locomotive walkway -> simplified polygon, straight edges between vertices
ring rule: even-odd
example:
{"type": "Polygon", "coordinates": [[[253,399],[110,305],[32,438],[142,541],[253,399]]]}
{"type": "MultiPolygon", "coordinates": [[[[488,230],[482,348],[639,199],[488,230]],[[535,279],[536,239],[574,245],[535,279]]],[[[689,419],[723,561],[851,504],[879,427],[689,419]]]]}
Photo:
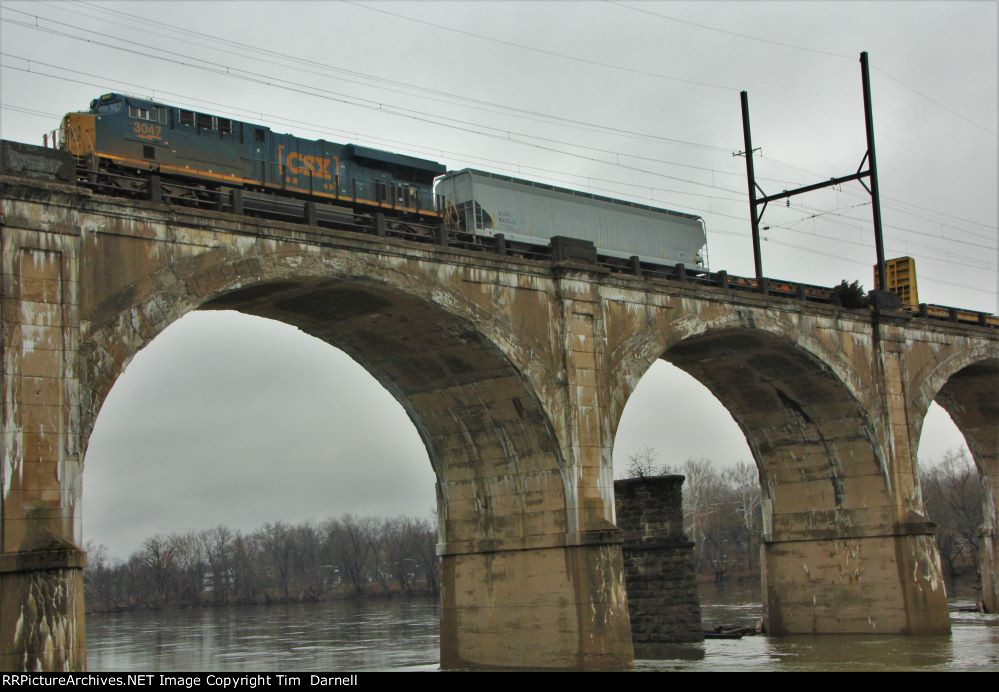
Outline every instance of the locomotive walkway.
{"type": "Polygon", "coordinates": [[[608,271],[566,250],[540,260],[135,200],[102,197],[68,184],[0,176],[3,434],[2,525],[0,532],[0,669],[56,669],[85,667],[80,506],[84,454],[102,402],[132,357],[173,321],[195,309],[234,309],[287,322],[349,353],[399,400],[421,432],[437,477],[442,568],[441,661],[443,667],[617,668],[629,665],[633,657],[619,533],[615,521],[611,452],[622,411],[641,376],[660,357],[696,376],[727,407],[745,434],[759,467],[763,490],[765,626],[772,633],[934,633],[948,630],[947,603],[933,533],[918,490],[915,453],[926,411],[937,400],[963,432],[988,488],[982,540],[985,604],[995,612],[999,595],[995,533],[999,484],[999,331],[988,326],[828,304],[683,281],[608,271]]]}

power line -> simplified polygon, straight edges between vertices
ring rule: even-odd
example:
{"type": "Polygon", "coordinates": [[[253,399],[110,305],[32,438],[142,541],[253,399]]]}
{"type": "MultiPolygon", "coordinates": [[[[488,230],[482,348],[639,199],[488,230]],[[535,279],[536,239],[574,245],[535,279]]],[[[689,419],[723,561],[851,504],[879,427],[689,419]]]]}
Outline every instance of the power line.
{"type": "MultiPolygon", "coordinates": [[[[840,210],[825,210],[802,203],[795,205],[800,209],[816,212],[802,220],[826,215],[838,217],[852,221],[856,221],[866,225],[860,226],[833,219],[826,219],[833,223],[838,223],[857,230],[868,230],[865,220],[839,213],[840,210]]],[[[986,245],[955,239],[944,238],[933,234],[924,233],[916,230],[885,223],[885,227],[917,235],[924,235],[936,240],[940,240],[950,243],[955,243],[983,249],[994,250],[996,246],[986,245]]],[[[929,248],[938,251],[948,251],[927,245],[922,245],[915,240],[901,239],[896,236],[887,236],[906,243],[929,248]]],[[[841,209],[847,209],[870,205],[869,201],[841,209]]],[[[972,258],[954,253],[948,253],[969,259],[974,259],[972,258]]]]}
{"type": "Polygon", "coordinates": [[[665,20],[699,28],[705,30],[724,34],[754,41],[796,50],[840,58],[855,59],[854,56],[771,40],[715,27],[650,11],[646,9],[635,7],[611,0],[602,0],[607,3],[627,10],[653,16],[665,20]]]}
{"type": "MultiPolygon", "coordinates": [[[[838,238],[823,236],[793,228],[788,225],[813,219],[822,215],[822,212],[781,224],[773,223],[768,225],[764,229],[778,228],[792,232],[819,237],[830,241],[873,249],[874,246],[867,243],[838,238]]],[[[980,260],[981,264],[971,264],[941,257],[916,253],[906,250],[906,254],[930,261],[935,261],[948,263],[984,271],[994,268],[993,264],[980,260]]],[[[908,243],[909,241],[901,240],[896,237],[886,236],[886,239],[891,238],[896,242],[908,243]]],[[[955,254],[955,256],[964,259],[975,261],[975,258],[955,254]]],[[[941,251],[937,248],[929,248],[935,251],[941,251]]],[[[949,256],[952,253],[945,253],[949,256]]]]}
{"type": "MultiPolygon", "coordinates": [[[[640,13],[669,21],[696,27],[705,30],[724,34],[758,42],[805,52],[809,52],[839,58],[854,59],[855,56],[772,40],[719,28],[671,16],[665,15],[642,8],[630,6],[614,0],[602,0],[606,3],[634,12],[640,13]]],[[[881,68],[874,66],[875,69],[912,92],[975,127],[995,137],[999,137],[999,133],[993,131],[913,87],[881,68]]]]}
{"type": "Polygon", "coordinates": [[[874,65],[874,69],[909,90],[926,100],[962,120],[994,137],[999,138],[999,133],[993,131],[981,125],[937,100],[921,92],[897,78],[883,69],[874,65]]]}
{"type": "MultiPolygon", "coordinates": [[[[733,148],[668,137],[595,123],[476,98],[339,67],[286,53],[248,44],[154,20],[107,8],[101,8],[86,2],[78,2],[94,10],[128,18],[188,35],[202,37],[214,43],[223,43],[251,51],[251,55],[224,51],[213,45],[207,45],[186,41],[192,45],[275,64],[282,64],[262,59],[258,55],[265,54],[302,64],[318,67],[328,72],[340,73],[448,98],[456,101],[498,108],[523,117],[531,116],[568,124],[595,131],[604,131],[612,134],[673,144],[729,152],[733,148]]],[[[104,22],[106,20],[57,5],[60,10],[74,13],[104,22]]],[[[177,41],[175,38],[153,32],[148,33],[177,41]]],[[[126,28],[138,28],[123,24],[108,22],[126,28]]],[[[399,91],[407,95],[429,98],[399,91]]],[[[481,109],[487,112],[496,112],[486,109],[481,109]]]]}
{"type": "Polygon", "coordinates": [[[738,92],[737,88],[731,86],[684,78],[636,69],[557,52],[488,36],[451,27],[378,8],[372,7],[350,0],[340,0],[341,2],[367,10],[441,30],[495,43],[577,62],[630,73],[727,91],[738,92]]]}
{"type": "MultiPolygon", "coordinates": [[[[902,199],[888,196],[882,196],[882,207],[962,233],[987,240],[991,240],[997,237],[997,233],[983,234],[933,218],[925,217],[898,206],[900,204],[911,206],[926,212],[945,217],[948,220],[955,220],[976,225],[985,228],[996,229],[996,227],[985,223],[968,219],[920,206],[902,199]],[[886,199],[890,200],[893,204],[884,203],[886,199]]],[[[829,177],[818,173],[770,158],[765,160],[785,168],[798,170],[814,179],[823,179],[829,177]]],[[[885,224],[885,228],[889,227],[917,234],[936,238],[941,236],[895,225],[885,224]]],[[[865,195],[846,189],[840,190],[843,194],[856,199],[869,199],[865,195]]],[[[981,247],[993,247],[983,246],[963,240],[948,238],[947,241],[981,247]]],[[[758,176],[757,180],[773,180],[758,176]]],[[[791,184],[802,184],[799,180],[791,184]]]]}

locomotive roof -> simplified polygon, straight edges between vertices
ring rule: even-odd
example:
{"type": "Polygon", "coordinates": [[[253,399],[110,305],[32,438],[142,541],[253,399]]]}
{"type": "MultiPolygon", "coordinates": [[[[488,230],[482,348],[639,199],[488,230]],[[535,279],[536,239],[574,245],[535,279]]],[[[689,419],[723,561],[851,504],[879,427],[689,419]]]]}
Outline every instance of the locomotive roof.
{"type": "Polygon", "coordinates": [[[699,221],[703,221],[702,217],[697,215],[628,201],[605,196],[528,180],[471,168],[466,168],[461,170],[447,172],[442,178],[450,178],[466,174],[505,182],[550,192],[612,204],[625,206],[655,213],[661,213],[699,221]]]}
{"type": "MultiPolygon", "coordinates": [[[[385,151],[353,144],[343,144],[350,156],[371,161],[417,169],[430,173],[435,176],[442,174],[446,171],[446,166],[433,161],[412,156],[385,151]]],[[[102,95],[91,102],[91,110],[95,109],[99,104],[122,99],[138,103],[167,108],[182,108],[150,99],[114,92],[102,95]]],[[[256,127],[274,130],[265,126],[253,124],[233,117],[232,122],[240,122],[256,127]]],[[[185,108],[182,110],[195,110],[185,108]]]]}
{"type": "Polygon", "coordinates": [[[415,168],[429,172],[436,176],[446,172],[446,167],[442,164],[421,158],[374,149],[354,144],[350,144],[346,147],[350,156],[360,159],[364,159],[411,168],[415,168]]]}

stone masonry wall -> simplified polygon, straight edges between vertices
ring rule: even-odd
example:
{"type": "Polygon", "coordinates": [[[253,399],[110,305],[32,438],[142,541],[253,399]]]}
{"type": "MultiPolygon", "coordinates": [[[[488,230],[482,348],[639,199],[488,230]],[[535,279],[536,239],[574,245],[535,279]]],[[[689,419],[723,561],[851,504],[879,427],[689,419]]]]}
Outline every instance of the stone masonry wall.
{"type": "Polygon", "coordinates": [[[639,656],[642,647],[665,643],[701,641],[703,634],[692,552],[694,545],[683,532],[682,487],[684,475],[666,475],[614,481],[618,527],[623,531],[623,555],[633,641],[639,656]]]}

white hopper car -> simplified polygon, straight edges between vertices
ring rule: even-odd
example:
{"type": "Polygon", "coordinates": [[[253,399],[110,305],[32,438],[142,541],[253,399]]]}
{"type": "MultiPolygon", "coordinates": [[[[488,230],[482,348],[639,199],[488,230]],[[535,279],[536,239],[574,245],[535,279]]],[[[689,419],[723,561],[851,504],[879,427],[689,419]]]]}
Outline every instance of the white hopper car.
{"type": "Polygon", "coordinates": [[[484,236],[503,235],[507,242],[547,246],[553,236],[566,236],[590,241],[595,245],[599,254],[626,259],[635,255],[645,262],[670,265],[681,263],[690,267],[704,267],[706,237],[703,220],[698,216],[471,169],[447,172],[437,180],[435,190],[445,215],[463,231],[484,236]]]}

